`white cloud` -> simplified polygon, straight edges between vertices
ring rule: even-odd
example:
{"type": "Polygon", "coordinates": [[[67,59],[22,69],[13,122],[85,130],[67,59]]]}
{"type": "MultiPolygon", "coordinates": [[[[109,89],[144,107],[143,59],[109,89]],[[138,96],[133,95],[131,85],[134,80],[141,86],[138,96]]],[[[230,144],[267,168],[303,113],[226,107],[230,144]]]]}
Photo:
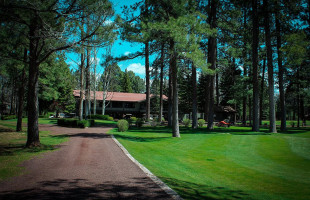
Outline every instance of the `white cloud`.
{"type": "Polygon", "coordinates": [[[100,62],[100,58],[96,57],[96,61],[94,57],[90,57],[92,58],[90,60],[91,64],[95,64],[95,60],[97,65],[98,66],[100,62]]]}
{"type": "Polygon", "coordinates": [[[123,54],[126,56],[127,56],[132,52],[127,51],[123,54]]]}
{"type": "Polygon", "coordinates": [[[109,19],[105,21],[104,24],[105,25],[110,25],[115,22],[110,19],[109,19]]]}
{"type": "Polygon", "coordinates": [[[129,71],[133,71],[135,74],[145,76],[145,66],[143,65],[140,64],[142,63],[133,63],[131,64],[127,67],[128,72],[129,71]]]}

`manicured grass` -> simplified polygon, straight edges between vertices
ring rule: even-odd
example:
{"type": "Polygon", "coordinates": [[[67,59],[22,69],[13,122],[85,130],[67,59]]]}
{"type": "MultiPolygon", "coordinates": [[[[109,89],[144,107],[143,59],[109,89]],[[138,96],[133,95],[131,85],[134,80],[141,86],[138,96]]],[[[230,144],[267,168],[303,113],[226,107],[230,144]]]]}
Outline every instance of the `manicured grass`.
{"type": "MultiPolygon", "coordinates": [[[[17,119],[12,119],[10,120],[0,120],[0,125],[2,125],[10,128],[14,130],[16,129],[16,127],[17,119]]],[[[57,119],[49,118],[39,118],[39,124],[57,124],[57,119]]],[[[29,118],[23,118],[23,121],[22,121],[24,125],[27,125],[28,119],[29,118]]],[[[23,131],[27,131],[27,127],[23,127],[23,131]]]]}
{"type": "Polygon", "coordinates": [[[117,123],[116,121],[101,120],[97,119],[95,121],[95,125],[102,126],[108,126],[115,127],[117,123]]]}
{"type": "Polygon", "coordinates": [[[40,131],[40,135],[41,147],[33,148],[25,148],[25,144],[26,142],[27,136],[25,132],[14,132],[16,124],[16,120],[11,120],[7,121],[0,121],[0,180],[6,179],[6,178],[18,175],[23,173],[23,169],[20,165],[22,162],[30,159],[42,153],[56,149],[55,146],[68,140],[68,138],[64,135],[59,135],[55,136],[51,135],[46,131],[40,131]]]}
{"type": "Polygon", "coordinates": [[[267,133],[267,129],[263,132],[253,132],[248,128],[241,127],[219,128],[209,132],[204,129],[200,129],[193,131],[189,128],[181,128],[181,138],[172,138],[170,129],[163,127],[152,128],[150,127],[142,127],[141,129],[133,128],[126,132],[120,133],[115,129],[110,131],[125,147],[135,158],[176,191],[185,199],[309,199],[310,191],[310,129],[290,129],[285,133],[271,134],[267,133]]]}
{"type": "MultiPolygon", "coordinates": [[[[296,127],[298,122],[296,121],[298,120],[293,121],[295,120],[287,120],[286,123],[287,127],[292,127],[293,122],[294,123],[294,127],[296,127]]],[[[271,123],[267,120],[263,120],[262,123],[262,125],[268,125],[271,123]]],[[[281,125],[281,121],[279,120],[277,120],[276,123],[277,126],[280,126],[281,125]]],[[[310,126],[310,121],[306,121],[306,126],[310,126]]],[[[302,126],[302,122],[303,123],[301,119],[300,121],[300,126],[302,126]]],[[[249,121],[246,122],[249,123],[249,121]]]]}

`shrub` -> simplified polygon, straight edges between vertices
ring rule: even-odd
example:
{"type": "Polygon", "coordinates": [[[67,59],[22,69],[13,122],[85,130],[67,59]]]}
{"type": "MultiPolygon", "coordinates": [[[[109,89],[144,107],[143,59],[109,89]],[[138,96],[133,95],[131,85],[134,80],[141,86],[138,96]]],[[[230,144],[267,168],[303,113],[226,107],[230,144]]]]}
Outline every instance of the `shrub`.
{"type": "Polygon", "coordinates": [[[199,127],[203,127],[204,123],[205,125],[205,120],[203,119],[199,119],[198,122],[199,127]]]}
{"type": "Polygon", "coordinates": [[[138,118],[134,117],[129,118],[134,122],[138,121],[137,120],[137,119],[138,118]]]}
{"type": "Polygon", "coordinates": [[[132,125],[133,121],[130,117],[128,120],[127,118],[127,121],[130,127],[132,125]]]}
{"type": "Polygon", "coordinates": [[[191,120],[190,119],[186,119],[182,122],[184,123],[185,127],[189,127],[191,120]]]}
{"type": "Polygon", "coordinates": [[[127,120],[119,120],[117,123],[118,131],[120,132],[124,132],[128,130],[129,126],[129,124],[127,120]]]}
{"type": "Polygon", "coordinates": [[[291,127],[295,127],[295,122],[290,122],[291,127]]]}
{"type": "Polygon", "coordinates": [[[77,127],[83,128],[88,127],[87,125],[89,124],[88,120],[76,120],[77,125],[76,123],[77,127]]]}
{"type": "Polygon", "coordinates": [[[112,117],[108,117],[108,121],[114,121],[114,118],[112,117]]]}
{"type": "Polygon", "coordinates": [[[151,126],[154,127],[158,126],[159,122],[156,120],[155,120],[151,122],[151,126]]]}
{"type": "Polygon", "coordinates": [[[96,114],[98,115],[89,115],[88,118],[93,119],[105,120],[109,120],[109,117],[111,116],[107,115],[102,115],[96,114]]]}
{"type": "Polygon", "coordinates": [[[89,127],[93,126],[95,124],[95,120],[91,119],[89,120],[85,120],[69,119],[59,119],[58,118],[57,123],[59,126],[74,127],[78,127],[82,128],[89,127]]]}
{"type": "Polygon", "coordinates": [[[7,120],[16,119],[17,118],[16,115],[5,115],[0,118],[3,120],[7,120]]]}
{"type": "Polygon", "coordinates": [[[142,127],[143,123],[144,123],[143,119],[139,118],[138,118],[135,123],[138,128],[142,127]]]}

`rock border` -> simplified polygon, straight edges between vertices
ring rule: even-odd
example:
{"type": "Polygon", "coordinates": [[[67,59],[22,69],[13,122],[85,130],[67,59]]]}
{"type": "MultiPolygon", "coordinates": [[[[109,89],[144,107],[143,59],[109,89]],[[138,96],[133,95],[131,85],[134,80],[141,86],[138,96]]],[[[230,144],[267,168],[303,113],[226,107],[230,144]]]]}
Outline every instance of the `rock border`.
{"type": "Polygon", "coordinates": [[[112,133],[112,138],[117,145],[118,145],[128,158],[140,168],[146,175],[162,189],[175,200],[183,200],[183,198],[179,195],[172,189],[168,186],[156,176],[134,158],[120,142],[115,138],[113,134],[112,133]]]}

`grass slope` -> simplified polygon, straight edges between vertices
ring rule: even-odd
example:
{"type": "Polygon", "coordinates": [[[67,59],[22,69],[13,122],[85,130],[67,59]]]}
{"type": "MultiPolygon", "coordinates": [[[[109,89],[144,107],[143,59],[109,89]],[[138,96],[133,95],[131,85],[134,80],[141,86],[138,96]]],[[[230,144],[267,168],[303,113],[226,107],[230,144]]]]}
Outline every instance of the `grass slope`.
{"type": "Polygon", "coordinates": [[[251,132],[249,128],[241,128],[237,127],[227,128],[219,128],[212,132],[208,132],[204,129],[199,129],[193,132],[191,129],[181,128],[181,138],[172,138],[169,129],[161,127],[157,128],[149,128],[145,127],[140,129],[132,129],[127,132],[119,133],[115,129],[110,131],[125,147],[135,158],[176,191],[185,199],[309,199],[310,191],[310,133],[309,129],[292,129],[285,133],[281,134],[269,134],[265,132],[259,133],[251,132]]]}

